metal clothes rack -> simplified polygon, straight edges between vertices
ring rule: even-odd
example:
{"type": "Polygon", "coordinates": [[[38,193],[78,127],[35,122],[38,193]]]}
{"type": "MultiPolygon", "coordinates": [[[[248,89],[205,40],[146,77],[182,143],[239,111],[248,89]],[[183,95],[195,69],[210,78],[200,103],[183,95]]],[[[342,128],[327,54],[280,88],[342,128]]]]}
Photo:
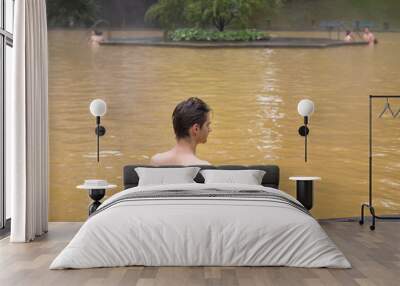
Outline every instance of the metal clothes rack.
{"type": "MultiPolygon", "coordinates": [[[[384,217],[376,215],[375,210],[373,206],[372,195],[372,142],[373,144],[372,137],[373,133],[372,132],[372,104],[374,99],[384,99],[388,100],[390,98],[400,98],[400,95],[370,95],[369,98],[369,200],[368,204],[366,203],[362,204],[361,209],[361,216],[359,222],[362,226],[364,223],[364,208],[368,208],[372,216],[372,224],[370,225],[370,229],[373,230],[375,229],[376,219],[389,219],[394,220],[400,219],[400,216],[384,216],[384,217]]],[[[392,116],[395,117],[398,115],[394,116],[392,112],[392,116]]]]}

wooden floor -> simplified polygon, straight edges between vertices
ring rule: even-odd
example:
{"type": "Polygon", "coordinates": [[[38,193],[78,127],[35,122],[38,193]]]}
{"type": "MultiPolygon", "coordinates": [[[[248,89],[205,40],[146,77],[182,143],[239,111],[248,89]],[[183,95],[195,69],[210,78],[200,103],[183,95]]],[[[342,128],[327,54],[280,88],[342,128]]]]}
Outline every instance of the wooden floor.
{"type": "Polygon", "coordinates": [[[165,285],[169,286],[190,285],[225,285],[229,286],[240,285],[335,285],[400,285],[400,222],[379,221],[375,231],[370,231],[367,225],[361,226],[356,222],[338,222],[330,221],[320,223],[353,265],[353,268],[348,270],[332,269],[312,269],[281,267],[132,267],[77,270],[48,270],[49,264],[79,229],[82,223],[50,223],[49,233],[43,237],[31,243],[23,244],[10,244],[8,237],[0,241],[0,286],[35,285],[135,285],[139,286],[165,285]]]}

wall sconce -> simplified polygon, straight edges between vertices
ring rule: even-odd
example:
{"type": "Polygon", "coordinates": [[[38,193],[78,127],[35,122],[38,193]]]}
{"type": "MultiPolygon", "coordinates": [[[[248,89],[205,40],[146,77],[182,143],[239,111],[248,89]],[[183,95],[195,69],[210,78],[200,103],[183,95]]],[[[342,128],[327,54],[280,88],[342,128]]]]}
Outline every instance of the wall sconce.
{"type": "Polygon", "coordinates": [[[299,114],[304,117],[304,125],[299,128],[298,130],[299,134],[305,138],[305,162],[307,162],[307,137],[309,133],[309,129],[307,126],[309,122],[308,118],[309,118],[314,111],[314,103],[310,100],[306,99],[302,99],[298,104],[298,108],[297,106],[298,112],[299,114]]]}
{"type": "Polygon", "coordinates": [[[99,162],[99,137],[105,135],[106,131],[104,127],[100,125],[100,117],[105,115],[107,108],[106,102],[100,99],[94,99],[90,104],[90,111],[92,115],[96,117],[96,126],[95,133],[97,136],[97,162],[99,162]]]}

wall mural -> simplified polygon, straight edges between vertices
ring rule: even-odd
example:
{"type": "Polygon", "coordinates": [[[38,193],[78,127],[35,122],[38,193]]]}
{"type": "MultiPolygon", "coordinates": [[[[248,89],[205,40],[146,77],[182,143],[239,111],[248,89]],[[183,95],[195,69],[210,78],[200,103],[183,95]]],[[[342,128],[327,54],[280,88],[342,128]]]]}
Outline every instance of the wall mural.
{"type": "MultiPolygon", "coordinates": [[[[86,15],[64,14],[64,19],[52,10],[52,2],[59,7],[64,1],[48,1],[49,19],[50,200],[50,221],[81,221],[87,218],[87,207],[91,202],[86,190],[75,188],[87,179],[103,179],[118,187],[106,191],[106,197],[122,190],[122,167],[128,164],[148,164],[153,154],[171,149],[175,142],[171,119],[172,111],[179,102],[193,96],[203,99],[212,109],[212,130],[206,144],[198,145],[198,156],[216,165],[227,164],[277,164],[281,169],[280,189],[295,196],[295,183],[288,178],[294,176],[316,176],[322,179],[314,183],[315,196],[312,214],[318,218],[328,218],[358,216],[361,203],[368,200],[368,94],[400,94],[400,81],[398,74],[400,59],[397,55],[400,34],[385,31],[396,25],[387,18],[360,19],[357,27],[354,14],[347,14],[341,21],[331,21],[316,10],[302,17],[305,31],[295,31],[291,21],[282,24],[283,18],[294,13],[290,3],[280,4],[273,0],[253,2],[267,8],[263,17],[253,11],[238,10],[242,17],[217,21],[210,16],[209,23],[194,23],[178,17],[160,20],[159,10],[144,14],[153,2],[148,4],[141,15],[141,21],[118,23],[102,11],[102,1],[86,1],[86,15]],[[100,159],[97,163],[96,121],[89,109],[90,102],[97,98],[106,101],[107,111],[100,121],[107,131],[100,139],[100,159]],[[304,137],[300,136],[298,129],[304,122],[297,109],[301,99],[311,99],[316,107],[308,122],[307,163],[304,159],[304,137]],[[298,48],[274,48],[273,45],[294,45],[288,37],[302,38],[298,48]],[[179,46],[186,38],[208,48],[179,46]],[[344,46],[306,49],[303,45],[326,46],[339,43],[344,46]],[[378,44],[363,33],[368,24],[378,44]],[[344,41],[347,28],[352,32],[351,44],[344,41]],[[225,47],[232,43],[248,45],[240,48],[225,47]],[[128,26],[140,22],[140,26],[128,26]]],[[[373,105],[374,119],[374,192],[376,209],[380,214],[396,213],[400,208],[399,150],[400,116],[393,118],[389,113],[377,118],[384,107],[384,102],[373,105]]],[[[400,108],[400,100],[394,99],[389,102],[395,112],[400,108]]],[[[157,1],[168,9],[167,1],[157,1]]],[[[124,1],[113,1],[119,5],[124,5],[124,1]]]]}

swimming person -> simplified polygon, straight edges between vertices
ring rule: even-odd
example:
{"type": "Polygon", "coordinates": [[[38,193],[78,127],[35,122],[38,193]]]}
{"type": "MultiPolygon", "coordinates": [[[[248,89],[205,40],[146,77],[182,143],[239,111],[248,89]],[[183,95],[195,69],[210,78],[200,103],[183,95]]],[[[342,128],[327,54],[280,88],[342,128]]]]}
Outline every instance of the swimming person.
{"type": "Polygon", "coordinates": [[[100,42],[104,41],[104,37],[102,32],[97,30],[92,30],[91,33],[91,35],[89,39],[89,43],[93,45],[94,46],[98,46],[100,42]]]}
{"type": "Polygon", "coordinates": [[[211,110],[207,104],[199,98],[193,97],[179,103],[175,108],[172,115],[173,126],[176,137],[176,145],[170,150],[163,153],[158,153],[151,158],[150,164],[155,166],[168,165],[211,165],[208,161],[201,160],[196,155],[196,148],[198,144],[207,142],[207,138],[211,131],[211,110]]]}
{"type": "Polygon", "coordinates": [[[368,27],[365,27],[364,29],[363,40],[368,42],[370,45],[373,44],[377,43],[377,39],[376,41],[374,34],[370,31],[368,27]]]}
{"type": "Polygon", "coordinates": [[[346,36],[344,37],[344,41],[346,42],[350,42],[354,40],[353,36],[351,31],[347,30],[346,32],[346,36]]]}

